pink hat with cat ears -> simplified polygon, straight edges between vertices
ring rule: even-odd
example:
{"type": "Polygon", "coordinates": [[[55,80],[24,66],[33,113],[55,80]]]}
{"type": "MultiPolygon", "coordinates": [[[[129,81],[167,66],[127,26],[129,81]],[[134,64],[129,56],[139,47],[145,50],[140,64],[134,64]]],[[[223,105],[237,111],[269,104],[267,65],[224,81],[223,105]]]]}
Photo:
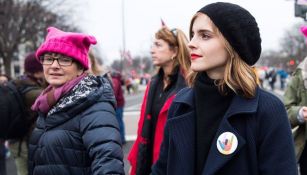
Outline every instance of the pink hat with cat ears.
{"type": "Polygon", "coordinates": [[[58,29],[54,27],[48,27],[47,31],[48,31],[45,41],[38,49],[36,52],[37,59],[39,59],[44,53],[49,52],[54,53],[58,53],[72,58],[81,64],[84,68],[86,71],[89,67],[88,54],[89,48],[91,44],[96,44],[97,42],[94,36],[92,36],[80,33],[65,32],[58,29]]]}

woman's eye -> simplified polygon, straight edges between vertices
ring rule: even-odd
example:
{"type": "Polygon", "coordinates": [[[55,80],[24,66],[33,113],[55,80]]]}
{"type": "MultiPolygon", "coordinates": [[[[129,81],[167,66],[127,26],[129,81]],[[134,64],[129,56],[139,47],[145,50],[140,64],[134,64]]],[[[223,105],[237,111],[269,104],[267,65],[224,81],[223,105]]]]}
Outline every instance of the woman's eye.
{"type": "Polygon", "coordinates": [[[72,60],[68,58],[62,58],[61,61],[66,62],[70,62],[72,60]]]}
{"type": "Polygon", "coordinates": [[[162,46],[158,43],[153,44],[157,47],[162,46]]]}
{"type": "Polygon", "coordinates": [[[190,38],[193,38],[194,37],[194,33],[193,31],[190,35],[190,38]]]}
{"type": "Polygon", "coordinates": [[[53,61],[53,58],[51,57],[46,57],[45,60],[48,61],[53,61]]]}
{"type": "Polygon", "coordinates": [[[202,39],[205,39],[206,40],[210,38],[210,35],[206,34],[201,34],[202,39]]]}

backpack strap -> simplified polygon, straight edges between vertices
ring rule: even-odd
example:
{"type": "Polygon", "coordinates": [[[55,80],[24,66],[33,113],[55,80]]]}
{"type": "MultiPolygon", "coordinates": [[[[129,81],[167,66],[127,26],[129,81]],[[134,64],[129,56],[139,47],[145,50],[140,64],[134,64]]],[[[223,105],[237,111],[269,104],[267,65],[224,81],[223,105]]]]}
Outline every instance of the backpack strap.
{"type": "Polygon", "coordinates": [[[39,89],[39,87],[32,85],[22,85],[24,86],[20,88],[20,91],[22,95],[24,95],[30,91],[34,90],[39,89]]]}
{"type": "MultiPolygon", "coordinates": [[[[19,104],[23,104],[24,102],[21,95],[19,92],[18,89],[18,87],[13,84],[14,83],[10,81],[10,82],[7,83],[7,87],[12,91],[18,101],[19,104]],[[18,94],[19,94],[20,94],[19,96],[18,94]]],[[[22,111],[25,112],[25,110],[23,107],[22,111]]]]}
{"type": "MultiPolygon", "coordinates": [[[[27,110],[25,104],[25,97],[26,93],[30,92],[32,90],[39,89],[39,87],[32,85],[28,85],[20,83],[21,84],[19,84],[15,82],[9,82],[7,86],[12,90],[15,95],[17,99],[19,104],[24,104],[20,106],[22,107],[21,111],[24,113],[27,113],[27,110]]],[[[24,141],[23,137],[22,139],[18,140],[18,151],[17,155],[19,158],[22,150],[22,142],[24,141]]],[[[28,139],[25,139],[26,143],[28,143],[28,139]]]]}

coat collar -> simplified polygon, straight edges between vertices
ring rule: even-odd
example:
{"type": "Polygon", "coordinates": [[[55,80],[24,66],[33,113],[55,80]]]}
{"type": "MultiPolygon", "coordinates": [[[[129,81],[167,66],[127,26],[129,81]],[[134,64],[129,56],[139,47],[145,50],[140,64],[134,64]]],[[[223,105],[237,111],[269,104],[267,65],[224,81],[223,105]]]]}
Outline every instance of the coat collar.
{"type": "MultiPolygon", "coordinates": [[[[226,116],[230,117],[231,116],[240,113],[251,113],[256,112],[258,106],[259,94],[260,89],[258,87],[256,90],[256,94],[254,98],[248,99],[242,97],[237,95],[235,96],[234,97],[231,103],[229,108],[226,113],[226,116]]],[[[177,96],[179,96],[178,97],[174,99],[174,103],[180,103],[184,104],[188,106],[192,109],[194,109],[195,104],[194,99],[194,95],[195,91],[191,88],[185,88],[179,92],[177,96]]]]}
{"type": "MultiPolygon", "coordinates": [[[[148,91],[147,101],[146,110],[146,114],[149,114],[151,110],[152,105],[154,97],[155,90],[157,86],[159,79],[158,75],[157,75],[153,77],[150,83],[149,92],[148,91]]],[[[182,74],[180,69],[178,68],[176,69],[177,73],[177,79],[175,84],[175,88],[169,95],[167,99],[168,99],[178,92],[178,91],[186,86],[185,80],[182,74]]],[[[164,112],[169,108],[162,108],[164,109],[164,110],[160,112],[164,112]]]]}
{"type": "MultiPolygon", "coordinates": [[[[92,90],[94,90],[84,97],[76,100],[72,103],[64,107],[59,111],[54,113],[54,114],[46,116],[41,113],[39,114],[44,118],[39,122],[44,122],[43,127],[48,130],[60,125],[73,118],[81,114],[91,106],[97,103],[101,102],[105,102],[110,103],[114,108],[116,103],[112,88],[109,80],[104,77],[99,76],[97,77],[91,77],[96,80],[97,84],[97,88],[92,88],[92,90]]],[[[80,88],[83,87],[84,89],[84,85],[83,84],[80,88]]],[[[87,83],[90,84],[90,82],[87,83]]],[[[75,90],[78,91],[78,89],[75,90]]]]}
{"type": "MultiPolygon", "coordinates": [[[[245,113],[252,113],[257,112],[260,89],[257,89],[255,98],[250,99],[246,99],[239,96],[234,96],[230,106],[221,122],[213,141],[207,158],[206,165],[203,170],[203,175],[211,175],[215,174],[224,165],[233,158],[246,143],[245,139],[243,138],[231,124],[228,119],[236,114],[245,113]],[[235,135],[238,142],[238,146],[232,154],[226,155],[219,152],[217,148],[218,137],[226,132],[230,132],[235,135]]],[[[191,167],[186,167],[190,172],[194,172],[195,152],[195,125],[194,94],[194,90],[190,88],[186,88],[178,93],[177,98],[175,98],[174,103],[179,103],[178,110],[182,107],[181,105],[189,106],[187,110],[177,116],[172,116],[169,121],[170,132],[174,140],[174,144],[178,147],[178,150],[186,150],[181,152],[180,153],[179,158],[182,157],[185,162],[190,162],[191,167]]]]}

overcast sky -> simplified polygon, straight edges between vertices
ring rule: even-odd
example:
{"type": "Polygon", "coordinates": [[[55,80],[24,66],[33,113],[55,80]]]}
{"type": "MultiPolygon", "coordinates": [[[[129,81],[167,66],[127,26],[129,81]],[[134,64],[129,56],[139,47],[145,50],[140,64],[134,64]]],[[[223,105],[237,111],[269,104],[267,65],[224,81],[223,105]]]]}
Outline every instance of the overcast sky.
{"type": "MultiPolygon", "coordinates": [[[[191,17],[203,6],[216,1],[206,0],[125,0],[124,16],[125,36],[126,49],[131,51],[132,56],[139,55],[149,54],[149,50],[154,34],[161,26],[160,19],[161,17],[169,28],[181,28],[187,35],[191,17]]],[[[80,13],[79,24],[84,31],[96,37],[98,41],[97,46],[108,60],[104,60],[106,64],[110,64],[115,59],[120,59],[119,50],[123,48],[122,21],[122,0],[89,0],[82,3],[82,9],[80,13]]],[[[259,26],[262,39],[262,44],[263,50],[273,49],[278,50],[280,40],[285,30],[290,28],[293,24],[304,21],[300,18],[294,18],[294,0],[229,0],[225,2],[235,3],[249,10],[256,19],[259,26]]]]}

